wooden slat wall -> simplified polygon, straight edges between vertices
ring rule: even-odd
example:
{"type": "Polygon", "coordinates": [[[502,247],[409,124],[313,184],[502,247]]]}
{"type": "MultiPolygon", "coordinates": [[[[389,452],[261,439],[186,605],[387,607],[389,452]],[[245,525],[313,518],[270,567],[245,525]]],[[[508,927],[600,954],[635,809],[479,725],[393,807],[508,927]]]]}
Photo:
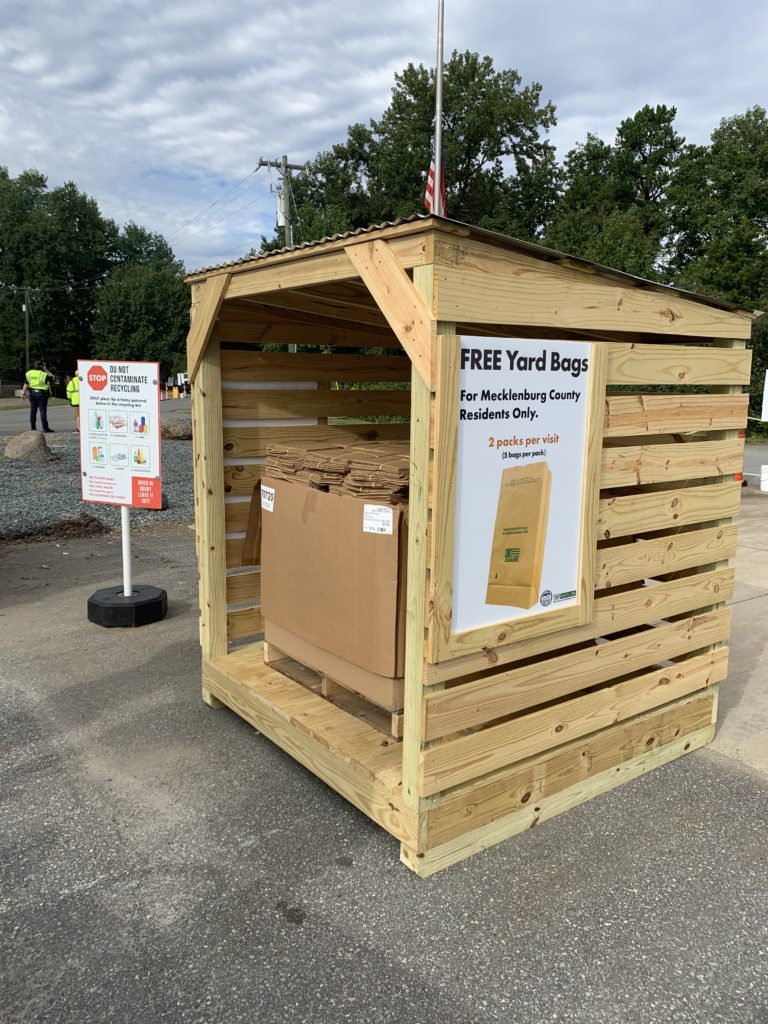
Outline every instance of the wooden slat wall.
{"type": "Polygon", "coordinates": [[[643,753],[643,745],[674,744],[689,732],[696,746],[710,738],[718,684],[726,675],[730,609],[722,606],[732,593],[733,574],[724,561],[735,554],[736,528],[730,521],[739,508],[747,397],[739,392],[749,379],[750,352],[707,340],[706,344],[631,344],[607,342],[609,392],[606,396],[593,620],[582,626],[426,666],[419,779],[421,796],[432,800],[422,857],[439,846],[446,863],[456,858],[443,843],[460,848],[462,835],[523,812],[526,802],[553,800],[584,776],[580,759],[599,750],[603,772],[643,753]],[[695,393],[703,385],[712,385],[717,394],[695,393]],[[645,385],[668,390],[643,392],[645,385]]]}
{"type": "MultiPolygon", "coordinates": [[[[227,640],[232,641],[252,637],[264,630],[260,606],[260,570],[252,565],[243,573],[244,541],[255,483],[261,477],[267,448],[271,443],[330,442],[409,437],[408,422],[378,423],[369,418],[393,416],[408,418],[410,411],[410,361],[403,355],[360,355],[232,349],[221,349],[222,398],[227,588],[227,640]],[[336,388],[335,383],[358,386],[336,388]]],[[[241,336],[248,321],[248,311],[224,305],[220,327],[221,337],[241,336]],[[238,324],[237,332],[230,330],[232,324],[238,324]]],[[[291,340],[306,342],[312,328],[295,324],[291,340]]],[[[367,338],[371,346],[383,344],[376,336],[367,338]]],[[[323,331],[317,345],[327,343],[328,333],[323,331]]],[[[349,339],[346,333],[340,336],[341,344],[349,339]]],[[[359,332],[355,342],[361,345],[363,337],[359,332]]]]}

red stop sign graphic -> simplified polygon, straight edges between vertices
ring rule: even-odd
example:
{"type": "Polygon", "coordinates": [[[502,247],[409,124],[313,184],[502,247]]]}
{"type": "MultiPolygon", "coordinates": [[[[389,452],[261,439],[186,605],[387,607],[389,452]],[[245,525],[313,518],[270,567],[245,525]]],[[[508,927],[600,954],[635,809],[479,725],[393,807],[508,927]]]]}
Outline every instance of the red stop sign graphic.
{"type": "Polygon", "coordinates": [[[108,382],[108,375],[106,370],[98,364],[91,367],[87,375],[87,381],[90,387],[96,391],[100,391],[104,389],[108,382]]]}

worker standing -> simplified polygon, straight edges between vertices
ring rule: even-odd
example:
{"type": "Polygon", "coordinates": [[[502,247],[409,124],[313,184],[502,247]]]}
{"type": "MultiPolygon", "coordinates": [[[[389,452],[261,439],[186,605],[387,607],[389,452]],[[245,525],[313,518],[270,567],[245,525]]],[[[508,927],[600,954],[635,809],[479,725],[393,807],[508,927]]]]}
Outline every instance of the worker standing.
{"type": "Polygon", "coordinates": [[[37,412],[39,408],[42,430],[45,434],[55,432],[48,426],[47,411],[47,405],[50,394],[50,382],[54,379],[53,375],[42,362],[37,361],[32,369],[27,371],[22,391],[22,397],[28,398],[30,403],[30,427],[32,431],[36,430],[37,412]]]}
{"type": "Polygon", "coordinates": [[[66,394],[69,401],[75,412],[75,417],[76,431],[80,432],[80,412],[79,379],[76,372],[72,375],[66,374],[66,394]]]}

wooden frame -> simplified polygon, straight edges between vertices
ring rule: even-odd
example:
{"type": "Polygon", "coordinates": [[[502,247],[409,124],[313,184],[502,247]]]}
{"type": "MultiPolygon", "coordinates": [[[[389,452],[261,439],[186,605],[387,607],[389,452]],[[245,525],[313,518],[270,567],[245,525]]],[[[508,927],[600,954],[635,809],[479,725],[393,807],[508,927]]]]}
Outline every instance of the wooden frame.
{"type": "Polygon", "coordinates": [[[640,280],[494,234],[431,217],[378,228],[191,276],[194,310],[188,345],[193,394],[195,488],[204,698],[212,707],[228,706],[398,839],[404,864],[423,877],[706,744],[714,734],[718,684],[725,678],[733,573],[726,560],[734,555],[747,399],[751,313],[640,280]],[[584,601],[560,621],[525,620],[452,637],[450,625],[459,336],[463,334],[589,340],[594,347],[589,504],[583,521],[584,601]],[[261,578],[251,534],[253,496],[269,442],[350,440],[407,437],[411,458],[404,707],[389,735],[330,683],[311,689],[266,663],[262,639],[261,578]]]}

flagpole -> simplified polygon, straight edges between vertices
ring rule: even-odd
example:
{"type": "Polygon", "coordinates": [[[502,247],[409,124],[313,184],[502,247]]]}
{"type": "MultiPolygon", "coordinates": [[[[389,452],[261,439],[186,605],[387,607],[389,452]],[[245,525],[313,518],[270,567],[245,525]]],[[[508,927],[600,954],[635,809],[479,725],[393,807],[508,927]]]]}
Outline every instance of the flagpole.
{"type": "Polygon", "coordinates": [[[437,49],[436,76],[436,101],[435,124],[434,152],[435,172],[433,199],[433,212],[439,216],[444,216],[442,189],[443,174],[442,169],[443,158],[442,153],[442,117],[443,95],[443,48],[444,26],[444,0],[438,0],[437,49]]]}

